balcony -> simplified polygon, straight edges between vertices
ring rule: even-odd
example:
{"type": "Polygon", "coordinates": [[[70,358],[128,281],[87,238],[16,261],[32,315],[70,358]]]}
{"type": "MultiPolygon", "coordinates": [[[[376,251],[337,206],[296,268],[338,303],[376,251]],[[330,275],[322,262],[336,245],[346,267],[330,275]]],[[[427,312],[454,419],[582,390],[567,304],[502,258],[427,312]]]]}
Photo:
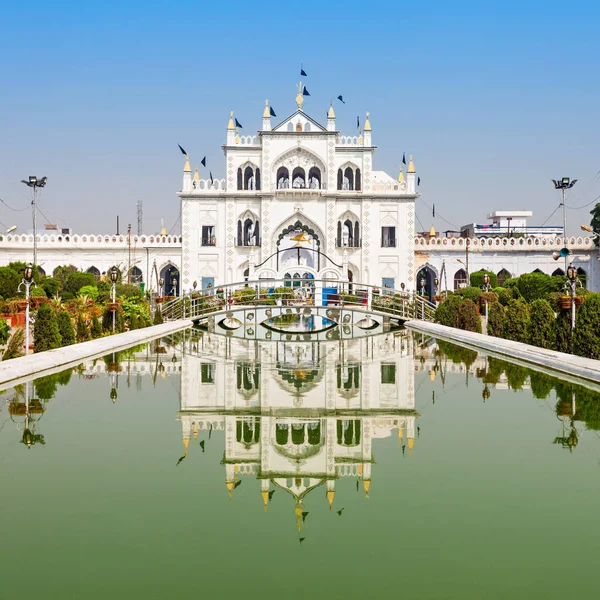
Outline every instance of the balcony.
{"type": "Polygon", "coordinates": [[[247,240],[243,241],[237,238],[234,238],[234,245],[239,248],[243,248],[260,247],[263,239],[259,238],[256,242],[253,240],[247,240]]]}
{"type": "Polygon", "coordinates": [[[381,243],[381,247],[384,248],[395,248],[397,244],[397,243],[396,239],[384,238],[382,238],[381,243]]]}
{"type": "Polygon", "coordinates": [[[216,246],[216,237],[212,236],[213,237],[203,237],[201,241],[201,245],[204,246],[216,246]]]}
{"type": "Polygon", "coordinates": [[[360,248],[362,240],[360,239],[350,239],[336,238],[336,248],[360,248]]]}

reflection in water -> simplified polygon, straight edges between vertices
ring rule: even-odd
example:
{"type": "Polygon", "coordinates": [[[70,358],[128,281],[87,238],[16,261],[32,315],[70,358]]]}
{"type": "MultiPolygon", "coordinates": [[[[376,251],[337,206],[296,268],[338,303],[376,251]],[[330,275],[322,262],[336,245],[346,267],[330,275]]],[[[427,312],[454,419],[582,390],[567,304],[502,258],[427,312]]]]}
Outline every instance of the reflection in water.
{"type": "Polygon", "coordinates": [[[329,329],[336,326],[336,322],[319,315],[307,315],[291,313],[292,314],[284,314],[272,317],[263,322],[264,327],[277,331],[282,331],[288,333],[315,333],[329,329]]]}

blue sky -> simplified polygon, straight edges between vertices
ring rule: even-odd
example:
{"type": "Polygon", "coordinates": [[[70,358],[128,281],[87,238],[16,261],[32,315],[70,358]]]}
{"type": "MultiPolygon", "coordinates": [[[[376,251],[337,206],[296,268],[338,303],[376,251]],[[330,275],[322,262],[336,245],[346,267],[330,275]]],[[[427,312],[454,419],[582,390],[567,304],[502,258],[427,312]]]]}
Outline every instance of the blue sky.
{"type": "MultiPolygon", "coordinates": [[[[403,152],[412,153],[422,181],[417,211],[423,227],[444,230],[470,222],[483,222],[487,212],[499,209],[532,209],[536,225],[545,221],[560,202],[548,179],[568,175],[579,180],[567,204],[580,207],[600,195],[598,41],[599,4],[591,2],[482,2],[305,2],[284,4],[272,2],[70,2],[60,1],[5,4],[0,25],[0,197],[13,208],[26,208],[31,194],[19,181],[30,174],[49,176],[39,204],[48,220],[82,233],[113,232],[117,213],[123,226],[136,222],[135,201],[144,203],[144,231],[156,232],[163,216],[168,229],[176,227],[183,160],[176,143],[187,149],[194,165],[205,155],[215,178],[225,172],[222,150],[229,109],[234,109],[247,134],[260,127],[265,97],[282,118],[293,112],[300,62],[308,73],[306,112],[322,122],[330,99],[342,93],[348,104],[336,106],[339,128],[353,134],[357,115],[370,111],[376,152],[375,167],[396,176],[403,152]]],[[[0,223],[26,229],[30,227],[30,211],[14,212],[0,203],[0,223]]],[[[589,220],[589,207],[568,212],[570,231],[589,220]]],[[[548,223],[561,223],[559,210],[548,223]]]]}

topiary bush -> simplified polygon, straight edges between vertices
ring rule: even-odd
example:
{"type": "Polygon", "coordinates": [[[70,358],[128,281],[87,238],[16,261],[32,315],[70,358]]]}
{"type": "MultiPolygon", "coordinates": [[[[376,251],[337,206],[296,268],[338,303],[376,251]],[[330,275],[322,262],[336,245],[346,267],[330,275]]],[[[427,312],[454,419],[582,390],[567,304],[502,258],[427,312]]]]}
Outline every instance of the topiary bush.
{"type": "Polygon", "coordinates": [[[62,342],[56,315],[49,304],[43,304],[37,312],[34,328],[34,352],[36,353],[60,347],[62,342]]]}
{"type": "Polygon", "coordinates": [[[92,317],[91,323],[90,332],[92,339],[96,339],[102,336],[102,328],[99,319],[95,313],[92,317]]]}
{"type": "Polygon", "coordinates": [[[153,324],[155,325],[159,325],[163,323],[164,321],[162,314],[162,312],[160,306],[157,306],[154,316],[153,320],[153,324]]]}
{"type": "Polygon", "coordinates": [[[90,299],[94,301],[98,299],[99,292],[97,286],[93,285],[86,285],[81,287],[78,292],[78,296],[86,296],[90,299]]]}
{"type": "Polygon", "coordinates": [[[67,277],[63,287],[65,291],[75,295],[79,292],[82,287],[87,286],[95,287],[96,280],[93,274],[89,273],[75,272],[77,273],[70,273],[67,277]]]}
{"type": "Polygon", "coordinates": [[[459,308],[459,325],[462,330],[481,333],[482,329],[481,324],[481,319],[480,314],[474,302],[469,299],[464,299],[459,308]]]}
{"type": "Polygon", "coordinates": [[[537,299],[530,305],[529,336],[529,343],[540,348],[554,349],[554,328],[555,314],[549,302],[543,299],[537,299]]]}
{"type": "Polygon", "coordinates": [[[64,346],[71,345],[75,343],[75,334],[73,326],[70,315],[66,311],[62,310],[63,311],[58,312],[57,319],[58,328],[61,338],[61,345],[64,346]]]}
{"type": "Polygon", "coordinates": [[[591,293],[586,298],[584,302],[577,311],[575,329],[573,333],[573,353],[578,355],[596,359],[600,358],[600,294],[596,293],[591,293]]]}
{"type": "MultiPolygon", "coordinates": [[[[76,323],[76,337],[78,342],[84,342],[90,338],[90,332],[87,326],[86,321],[82,313],[83,312],[79,312],[76,323]]],[[[97,322],[97,316],[96,319],[97,322]]]]}
{"type": "Polygon", "coordinates": [[[526,303],[521,300],[512,300],[509,304],[506,310],[504,333],[503,337],[507,339],[519,342],[528,343],[529,325],[529,311],[526,303]]]}
{"type": "Polygon", "coordinates": [[[493,292],[497,294],[498,300],[503,306],[507,306],[511,300],[515,299],[515,295],[513,290],[518,291],[516,287],[514,288],[497,287],[493,289],[493,292]]]}
{"type": "Polygon", "coordinates": [[[487,270],[481,269],[481,270],[474,272],[470,274],[470,286],[475,287],[481,288],[484,284],[483,279],[486,273],[489,277],[489,283],[492,289],[498,286],[498,279],[496,274],[492,272],[487,270]]]}
{"type": "Polygon", "coordinates": [[[459,328],[460,324],[459,309],[463,299],[457,295],[452,295],[438,305],[435,314],[435,322],[450,327],[459,328]]]}
{"type": "Polygon", "coordinates": [[[561,352],[570,353],[572,349],[572,336],[571,311],[560,311],[554,322],[553,330],[555,349],[561,352]]]}
{"type": "Polygon", "coordinates": [[[494,302],[488,305],[488,316],[487,333],[492,336],[499,337],[503,337],[505,322],[505,307],[499,302],[494,302]]]}
{"type": "Polygon", "coordinates": [[[454,294],[462,297],[462,298],[471,300],[476,303],[478,303],[481,296],[482,296],[483,292],[482,288],[472,287],[467,287],[455,290],[454,294]]]}

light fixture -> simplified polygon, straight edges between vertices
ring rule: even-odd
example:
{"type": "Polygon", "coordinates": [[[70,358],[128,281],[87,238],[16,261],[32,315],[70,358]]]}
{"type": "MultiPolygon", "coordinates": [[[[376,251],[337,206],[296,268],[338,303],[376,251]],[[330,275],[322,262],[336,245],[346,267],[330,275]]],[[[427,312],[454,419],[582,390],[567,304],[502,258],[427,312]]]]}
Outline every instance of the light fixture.
{"type": "Polygon", "coordinates": [[[486,272],[483,276],[483,281],[486,286],[489,284],[490,280],[489,276],[486,272]]]}
{"type": "Polygon", "coordinates": [[[582,230],[590,233],[594,233],[593,232],[592,228],[586,225],[582,225],[580,226],[582,230]]]}
{"type": "Polygon", "coordinates": [[[110,277],[112,282],[115,283],[117,282],[118,276],[118,272],[117,268],[113,266],[110,272],[110,277]]]}
{"type": "Polygon", "coordinates": [[[29,264],[25,267],[24,272],[24,278],[27,283],[31,282],[33,278],[33,268],[31,264],[29,264]]]}
{"type": "Polygon", "coordinates": [[[577,269],[572,265],[570,265],[567,269],[567,276],[569,280],[573,282],[577,279],[577,269]]]}

